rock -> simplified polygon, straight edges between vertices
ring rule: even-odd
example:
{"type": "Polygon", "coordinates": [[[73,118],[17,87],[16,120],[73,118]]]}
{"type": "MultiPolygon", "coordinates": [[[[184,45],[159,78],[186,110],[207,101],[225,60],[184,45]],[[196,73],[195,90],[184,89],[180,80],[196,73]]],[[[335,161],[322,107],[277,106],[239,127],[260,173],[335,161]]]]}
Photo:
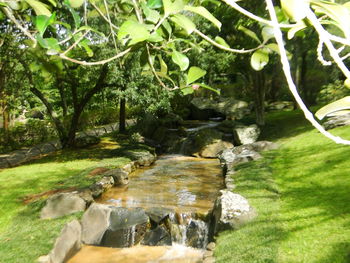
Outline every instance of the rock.
{"type": "Polygon", "coordinates": [[[135,163],[140,166],[149,166],[155,162],[156,158],[156,156],[151,153],[147,151],[140,151],[138,152],[130,151],[126,154],[129,156],[134,160],[135,160],[135,163]]]}
{"type": "Polygon", "coordinates": [[[135,165],[132,161],[131,163],[129,163],[123,166],[122,168],[126,173],[130,174],[131,172],[135,171],[136,167],[135,169],[135,165]]]}
{"type": "Polygon", "coordinates": [[[327,121],[326,121],[322,124],[325,129],[327,130],[332,129],[338,127],[350,125],[350,114],[345,114],[341,115],[331,116],[327,118],[327,121]]]}
{"type": "Polygon", "coordinates": [[[154,229],[150,230],[146,233],[142,242],[143,245],[154,246],[168,246],[172,245],[172,242],[170,234],[164,226],[158,226],[154,229]]]}
{"type": "Polygon", "coordinates": [[[226,173],[234,168],[234,166],[238,165],[238,164],[247,162],[255,160],[262,158],[262,156],[258,153],[252,150],[248,147],[248,150],[247,148],[238,146],[240,147],[236,147],[222,151],[218,156],[221,165],[224,169],[226,173]]]}
{"type": "Polygon", "coordinates": [[[220,190],[220,196],[216,199],[213,210],[214,224],[214,233],[218,233],[218,231],[229,229],[238,229],[242,225],[250,221],[256,217],[256,213],[254,209],[250,206],[248,201],[245,198],[238,194],[233,193],[227,190],[220,190]]]}
{"type": "Polygon", "coordinates": [[[273,102],[267,105],[266,110],[271,111],[282,111],[280,110],[286,111],[290,111],[294,109],[294,103],[290,101],[275,101],[277,102],[273,102]]]}
{"type": "Polygon", "coordinates": [[[94,197],[93,199],[92,193],[90,189],[81,189],[83,190],[79,190],[78,195],[85,201],[87,206],[89,206],[93,201],[94,203],[94,197]]]}
{"type": "Polygon", "coordinates": [[[77,212],[85,210],[86,206],[86,202],[81,198],[77,192],[72,192],[68,193],[60,193],[53,195],[47,199],[46,204],[41,211],[40,216],[41,219],[49,219],[56,218],[77,212]]]}
{"type": "Polygon", "coordinates": [[[192,219],[187,227],[186,234],[186,245],[189,246],[197,248],[205,248],[207,244],[208,232],[208,228],[207,224],[203,221],[199,220],[194,220],[192,219]]]}
{"type": "Polygon", "coordinates": [[[200,156],[206,158],[216,158],[220,152],[221,152],[226,149],[232,148],[233,146],[233,144],[225,141],[219,140],[218,140],[202,148],[199,153],[200,156]]]}
{"type": "Polygon", "coordinates": [[[40,149],[41,154],[46,154],[57,151],[57,149],[50,143],[45,143],[35,146],[40,149]]]}
{"type": "Polygon", "coordinates": [[[113,169],[106,172],[103,174],[106,176],[112,177],[114,180],[114,185],[116,186],[121,185],[125,185],[129,183],[129,176],[128,178],[129,173],[122,168],[115,168],[117,169],[113,169]]]}
{"type": "Polygon", "coordinates": [[[120,207],[112,207],[112,209],[109,220],[109,226],[104,235],[102,239],[101,245],[111,247],[130,247],[140,242],[149,228],[149,219],[145,212],[142,208],[131,208],[131,209],[120,207]]]}
{"type": "Polygon", "coordinates": [[[203,117],[199,119],[208,119],[212,117],[218,117],[223,115],[232,120],[241,119],[245,116],[250,113],[249,105],[247,102],[236,100],[230,97],[226,98],[221,97],[214,100],[206,98],[200,97],[195,97],[191,102],[192,108],[192,114],[191,112],[192,117],[203,117]],[[198,116],[192,116],[194,115],[200,115],[198,116]],[[206,116],[208,118],[202,118],[206,116]]]}
{"type": "Polygon", "coordinates": [[[159,224],[165,219],[171,215],[175,213],[173,209],[166,208],[162,207],[151,207],[146,210],[146,213],[149,217],[155,224],[159,224]]]}
{"type": "Polygon", "coordinates": [[[100,245],[104,234],[107,229],[109,225],[109,221],[111,212],[112,211],[111,207],[101,204],[93,203],[89,208],[84,214],[82,218],[82,240],[84,244],[91,245],[100,245]]]}
{"type": "Polygon", "coordinates": [[[82,136],[75,139],[75,147],[80,148],[82,148],[97,144],[100,142],[100,138],[90,135],[86,135],[88,136],[82,136]]]}
{"type": "Polygon", "coordinates": [[[251,147],[251,149],[257,152],[273,150],[278,149],[279,146],[275,143],[267,141],[258,141],[256,142],[242,146],[238,146],[241,147],[245,147],[247,149],[248,149],[247,147],[251,147]]]}
{"type": "Polygon", "coordinates": [[[205,258],[210,257],[212,257],[214,253],[212,252],[214,251],[208,251],[204,252],[204,253],[203,257],[205,258]]]}
{"type": "Polygon", "coordinates": [[[238,144],[242,144],[243,145],[252,143],[256,142],[260,134],[260,130],[258,126],[255,124],[248,126],[241,126],[234,128],[234,132],[233,130],[235,140],[238,144]]]}
{"type": "Polygon", "coordinates": [[[76,253],[80,250],[82,244],[81,241],[81,225],[77,220],[73,220],[73,221],[65,225],[59,236],[56,241],[53,249],[49,255],[51,263],[64,263],[76,253]]]}
{"type": "Polygon", "coordinates": [[[216,245],[214,242],[210,242],[207,246],[206,249],[212,251],[215,249],[216,245]]]}
{"type": "MultiPolygon", "coordinates": [[[[90,186],[91,193],[94,198],[95,198],[99,197],[102,193],[109,189],[113,186],[115,182],[112,176],[104,176],[101,180],[90,186]]],[[[112,171],[110,170],[106,172],[109,173],[107,172],[112,171]]]]}

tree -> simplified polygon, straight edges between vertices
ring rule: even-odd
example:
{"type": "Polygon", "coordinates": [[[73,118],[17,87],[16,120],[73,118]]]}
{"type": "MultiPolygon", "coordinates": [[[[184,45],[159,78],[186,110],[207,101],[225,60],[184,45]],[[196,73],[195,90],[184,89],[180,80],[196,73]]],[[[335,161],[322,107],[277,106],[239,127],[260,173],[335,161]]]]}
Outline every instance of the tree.
{"type": "MultiPolygon", "coordinates": [[[[38,43],[50,53],[79,64],[88,65],[103,64],[119,58],[141,46],[147,49],[150,67],[154,75],[162,87],[167,88],[161,78],[169,79],[168,75],[159,73],[154,66],[152,55],[156,50],[165,51],[179,67],[181,71],[186,71],[189,66],[188,58],[184,53],[187,47],[197,45],[193,33],[213,45],[229,52],[244,53],[253,52],[251,59],[251,66],[258,71],[268,64],[270,52],[277,52],[280,56],[283,69],[290,90],[306,117],[321,133],[338,143],[350,144],[350,142],[338,138],[325,131],[305,105],[298,92],[293,80],[281,28],[288,29],[288,35],[291,39],[296,32],[308,27],[313,27],[319,36],[318,57],[323,64],[328,64],[332,62],[324,60],[322,49],[324,45],[336,64],[350,82],[350,72],[344,63],[348,54],[341,54],[345,49],[338,49],[339,45],[349,46],[349,28],[350,20],[349,3],[336,3],[332,1],[308,0],[281,0],[281,7],[287,15],[288,21],[280,20],[282,12],[277,12],[272,0],[265,0],[267,12],[261,11],[263,15],[256,15],[238,5],[235,0],[223,0],[226,4],[253,20],[265,25],[262,29],[262,34],[266,41],[249,50],[230,48],[222,38],[216,38],[216,41],[199,31],[191,19],[192,13],[200,14],[221,29],[221,23],[206,9],[202,6],[185,4],[182,0],[150,0],[146,2],[133,0],[118,2],[114,5],[108,5],[106,1],[102,4],[98,1],[92,1],[89,5],[82,7],[83,1],[74,2],[67,0],[63,4],[70,12],[74,20],[74,28],[57,23],[55,14],[51,10],[61,11],[62,7],[54,1],[50,1],[50,7],[38,1],[27,1],[29,5],[36,12],[35,23],[38,34],[34,35],[27,28],[33,26],[17,19],[13,14],[22,15],[19,7],[2,2],[2,11],[34,44],[38,43]],[[76,47],[84,48],[88,54],[92,55],[89,49],[89,40],[93,38],[92,34],[95,30],[87,25],[88,15],[95,11],[109,24],[112,39],[115,44],[116,55],[102,60],[93,62],[71,58],[69,52],[76,47]],[[116,26],[109,17],[113,10],[124,12],[126,18],[120,27],[116,26]],[[64,37],[53,38],[45,36],[47,30],[50,25],[56,32],[63,32],[64,37]],[[79,12],[83,15],[85,25],[81,28],[79,12]],[[181,41],[186,44],[180,48],[173,41],[181,41]],[[118,48],[117,40],[125,46],[121,52],[118,48]],[[81,8],[78,12],[73,8],[81,8]],[[274,38],[276,43],[272,42],[274,38]]],[[[181,88],[187,94],[190,88],[188,82],[180,82],[179,86],[174,83],[173,89],[181,88]]],[[[254,38],[254,32],[246,29],[247,34],[254,38]]]]}

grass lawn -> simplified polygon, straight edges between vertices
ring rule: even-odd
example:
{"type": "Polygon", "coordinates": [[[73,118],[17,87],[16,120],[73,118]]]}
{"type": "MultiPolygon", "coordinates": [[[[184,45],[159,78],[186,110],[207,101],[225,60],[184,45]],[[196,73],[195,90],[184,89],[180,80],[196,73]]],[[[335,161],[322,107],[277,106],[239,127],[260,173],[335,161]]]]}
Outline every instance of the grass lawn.
{"type": "MultiPolygon", "coordinates": [[[[237,185],[235,192],[239,193],[246,197],[257,210],[259,215],[255,221],[236,231],[228,231],[221,233],[217,239],[217,247],[215,251],[217,262],[230,262],[234,263],[245,262],[270,262],[287,263],[291,262],[320,263],[340,263],[350,262],[350,147],[337,145],[322,136],[307,123],[300,112],[272,113],[268,118],[266,130],[263,134],[263,138],[279,142],[281,149],[263,154],[265,158],[259,161],[240,165],[234,178],[237,185]]],[[[335,134],[350,139],[350,127],[344,127],[331,130],[335,134]]]]}
{"type": "Polygon", "coordinates": [[[100,167],[119,167],[131,161],[124,156],[123,150],[136,149],[125,144],[119,144],[110,138],[104,137],[100,144],[86,149],[74,150],[66,150],[55,153],[21,166],[9,169],[0,170],[0,263],[25,263],[36,262],[36,259],[41,255],[47,254],[51,249],[55,240],[65,223],[75,218],[80,217],[82,213],[53,220],[39,220],[39,213],[47,196],[44,195],[36,200],[26,205],[24,200],[33,195],[46,192],[51,190],[86,187],[98,179],[87,174],[95,168],[100,167]]]}

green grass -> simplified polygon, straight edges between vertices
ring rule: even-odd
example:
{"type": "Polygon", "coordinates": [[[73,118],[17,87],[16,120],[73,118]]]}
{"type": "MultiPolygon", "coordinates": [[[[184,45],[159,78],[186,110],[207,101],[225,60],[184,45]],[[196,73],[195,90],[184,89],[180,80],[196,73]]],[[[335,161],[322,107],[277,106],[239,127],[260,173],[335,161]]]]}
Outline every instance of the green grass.
{"type": "MultiPolygon", "coordinates": [[[[230,262],[234,263],[245,262],[270,262],[287,263],[291,262],[320,263],[341,263],[350,262],[350,147],[337,145],[322,136],[307,123],[300,112],[286,112],[284,113],[275,113],[269,116],[266,130],[263,134],[264,138],[276,141],[282,145],[280,149],[264,154],[264,159],[238,166],[238,171],[234,177],[237,185],[235,191],[246,197],[257,210],[259,215],[255,221],[236,231],[228,231],[221,233],[217,239],[217,248],[214,253],[218,262],[230,262]]],[[[350,138],[350,127],[344,127],[331,130],[335,134],[350,138]]]]}
{"type": "MultiPolygon", "coordinates": [[[[25,263],[35,262],[38,257],[49,252],[53,245],[55,239],[58,235],[65,223],[76,217],[80,217],[81,213],[75,215],[53,220],[39,220],[39,213],[47,196],[44,196],[25,206],[24,200],[29,196],[56,189],[79,188],[88,186],[98,179],[95,177],[88,176],[89,172],[96,167],[119,167],[129,162],[129,158],[124,157],[124,152],[127,150],[145,149],[141,146],[131,146],[125,143],[117,143],[109,138],[103,138],[100,144],[86,149],[72,150],[64,150],[15,168],[0,170],[0,263],[25,263]]],[[[123,137],[121,141],[126,141],[123,137]]]]}

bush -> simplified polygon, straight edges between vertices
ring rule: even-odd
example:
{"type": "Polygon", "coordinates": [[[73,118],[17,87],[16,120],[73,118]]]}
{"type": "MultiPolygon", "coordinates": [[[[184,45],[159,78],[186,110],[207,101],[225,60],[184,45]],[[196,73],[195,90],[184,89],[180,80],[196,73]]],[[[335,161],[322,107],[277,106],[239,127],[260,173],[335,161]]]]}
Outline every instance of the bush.
{"type": "Polygon", "coordinates": [[[337,80],[332,83],[322,86],[322,87],[317,97],[317,103],[322,104],[327,104],[342,98],[350,95],[350,91],[349,89],[344,87],[343,81],[339,80],[337,80]]]}

